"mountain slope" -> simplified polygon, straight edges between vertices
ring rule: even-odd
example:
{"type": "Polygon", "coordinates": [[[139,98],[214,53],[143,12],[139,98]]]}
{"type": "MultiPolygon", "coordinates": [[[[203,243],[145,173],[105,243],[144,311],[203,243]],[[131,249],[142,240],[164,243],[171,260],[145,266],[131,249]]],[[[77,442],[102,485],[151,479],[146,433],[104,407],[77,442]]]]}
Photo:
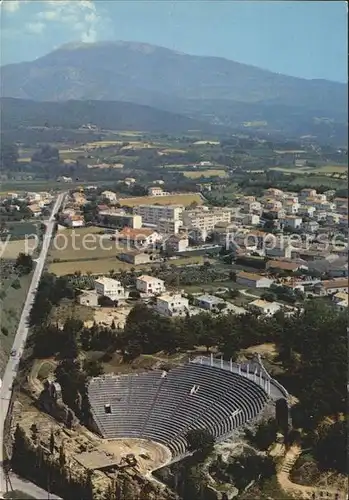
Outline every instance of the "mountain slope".
{"type": "Polygon", "coordinates": [[[287,76],[217,57],[194,56],[180,53],[161,47],[132,42],[105,42],[93,44],[68,44],[34,61],[4,66],[1,73],[2,96],[41,101],[93,100],[132,102],[184,115],[194,119],[236,128],[244,126],[244,122],[258,122],[254,129],[296,137],[303,135],[313,135],[322,140],[342,144],[347,141],[347,85],[323,80],[308,80],[287,76]]]}
{"type": "Polygon", "coordinates": [[[189,130],[198,130],[208,133],[215,133],[225,128],[216,126],[180,115],[142,105],[125,102],[90,101],[42,102],[9,98],[1,98],[0,103],[2,131],[25,127],[43,127],[47,124],[51,127],[61,127],[69,129],[79,128],[83,124],[91,123],[100,128],[115,130],[142,130],[152,132],[182,133],[189,130]]]}
{"type": "Polygon", "coordinates": [[[112,42],[91,44],[68,44],[32,62],[3,66],[1,78],[4,97],[15,97],[39,100],[57,100],[80,99],[128,100],[144,104],[154,105],[157,95],[170,98],[187,99],[217,99],[276,104],[304,106],[314,109],[341,110],[346,102],[346,88],[344,84],[320,80],[308,80],[287,76],[217,57],[194,56],[180,53],[160,47],[130,42],[112,42]]]}

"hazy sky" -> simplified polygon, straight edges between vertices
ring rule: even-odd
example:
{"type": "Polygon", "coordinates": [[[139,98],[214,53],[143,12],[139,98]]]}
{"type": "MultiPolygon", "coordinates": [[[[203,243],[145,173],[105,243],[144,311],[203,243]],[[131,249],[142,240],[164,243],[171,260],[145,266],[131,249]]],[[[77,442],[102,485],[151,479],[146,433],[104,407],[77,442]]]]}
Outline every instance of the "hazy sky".
{"type": "Polygon", "coordinates": [[[347,81],[347,13],[345,1],[274,1],[260,0],[256,1],[184,0],[157,0],[153,1],[139,0],[2,0],[1,17],[1,64],[34,59],[65,43],[72,41],[129,40],[160,45],[192,54],[219,56],[272,70],[281,73],[308,78],[324,78],[339,81],[347,81]]]}

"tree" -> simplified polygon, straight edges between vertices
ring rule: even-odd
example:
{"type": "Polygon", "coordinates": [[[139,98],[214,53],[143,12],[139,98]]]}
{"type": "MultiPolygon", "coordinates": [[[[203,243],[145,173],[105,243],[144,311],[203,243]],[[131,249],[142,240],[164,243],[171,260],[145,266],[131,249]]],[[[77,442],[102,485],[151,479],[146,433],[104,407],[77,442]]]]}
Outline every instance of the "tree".
{"type": "Polygon", "coordinates": [[[15,267],[23,274],[28,274],[32,271],[33,267],[33,260],[31,256],[27,254],[21,252],[18,256],[15,263],[15,267]]]}
{"type": "Polygon", "coordinates": [[[110,308],[117,307],[119,301],[113,300],[109,297],[105,296],[99,296],[98,299],[98,304],[102,307],[108,307],[110,308]]]}
{"type": "Polygon", "coordinates": [[[275,419],[269,419],[267,422],[263,422],[258,425],[257,429],[253,432],[246,428],[245,434],[251,443],[259,449],[265,451],[276,441],[277,429],[277,424],[275,419]]]}
{"type": "Polygon", "coordinates": [[[83,369],[86,373],[86,375],[92,377],[96,377],[102,375],[104,372],[103,366],[101,362],[97,360],[85,360],[83,365],[83,369]]]}
{"type": "Polygon", "coordinates": [[[203,452],[208,453],[212,451],[214,444],[214,438],[211,434],[207,429],[192,429],[187,432],[186,437],[185,435],[188,445],[188,450],[194,452],[198,451],[199,452],[203,452]]]}
{"type": "Polygon", "coordinates": [[[265,292],[261,294],[261,299],[262,299],[269,302],[274,302],[276,299],[277,298],[275,294],[271,292],[265,292]]]}
{"type": "Polygon", "coordinates": [[[49,447],[51,455],[54,453],[55,445],[55,440],[53,431],[51,428],[51,431],[49,447]]]}
{"type": "Polygon", "coordinates": [[[326,470],[335,470],[339,473],[344,474],[347,472],[347,421],[343,419],[329,426],[325,426],[320,432],[320,437],[314,448],[315,456],[321,469],[326,470]]]}
{"type": "Polygon", "coordinates": [[[38,150],[33,153],[32,158],[32,162],[45,163],[53,162],[56,163],[60,161],[59,153],[58,149],[49,145],[44,145],[38,150]]]}

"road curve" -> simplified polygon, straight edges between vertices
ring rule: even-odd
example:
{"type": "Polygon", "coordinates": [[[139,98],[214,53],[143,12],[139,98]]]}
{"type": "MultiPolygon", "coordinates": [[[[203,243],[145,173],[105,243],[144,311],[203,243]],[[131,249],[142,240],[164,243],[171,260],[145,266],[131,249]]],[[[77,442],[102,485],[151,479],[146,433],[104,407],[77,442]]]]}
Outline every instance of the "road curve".
{"type": "MultiPolygon", "coordinates": [[[[43,237],[41,252],[37,260],[31,283],[22,312],[13,344],[12,349],[16,351],[16,356],[10,356],[6,367],[0,388],[0,495],[5,492],[6,484],[3,470],[4,450],[4,427],[6,418],[9,408],[12,392],[12,386],[17,374],[19,363],[23,353],[29,331],[28,322],[28,316],[33,305],[36,293],[44,267],[55,224],[55,215],[61,206],[67,193],[60,193],[57,197],[49,219],[45,222],[46,226],[46,231],[43,237]]],[[[29,493],[35,489],[35,484],[29,489],[29,483],[14,476],[14,481],[18,482],[20,480],[26,487],[29,493]]],[[[35,497],[39,499],[44,497],[35,497]]]]}

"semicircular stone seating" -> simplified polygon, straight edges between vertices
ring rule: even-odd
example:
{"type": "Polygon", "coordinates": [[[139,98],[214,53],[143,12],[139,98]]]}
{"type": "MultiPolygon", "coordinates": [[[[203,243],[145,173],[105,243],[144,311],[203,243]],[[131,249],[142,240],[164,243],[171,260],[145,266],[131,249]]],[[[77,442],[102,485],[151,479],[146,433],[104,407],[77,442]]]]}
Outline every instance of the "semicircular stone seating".
{"type": "Polygon", "coordinates": [[[121,375],[108,375],[91,379],[88,388],[88,393],[93,417],[101,435],[106,439],[125,438],[137,438],[146,439],[161,443],[169,448],[174,458],[185,454],[187,449],[186,434],[188,430],[204,428],[210,431],[216,440],[231,433],[257,416],[264,407],[268,399],[267,393],[257,384],[239,374],[204,364],[190,363],[173,369],[166,373],[160,370],[156,370],[137,374],[121,375]]]}

